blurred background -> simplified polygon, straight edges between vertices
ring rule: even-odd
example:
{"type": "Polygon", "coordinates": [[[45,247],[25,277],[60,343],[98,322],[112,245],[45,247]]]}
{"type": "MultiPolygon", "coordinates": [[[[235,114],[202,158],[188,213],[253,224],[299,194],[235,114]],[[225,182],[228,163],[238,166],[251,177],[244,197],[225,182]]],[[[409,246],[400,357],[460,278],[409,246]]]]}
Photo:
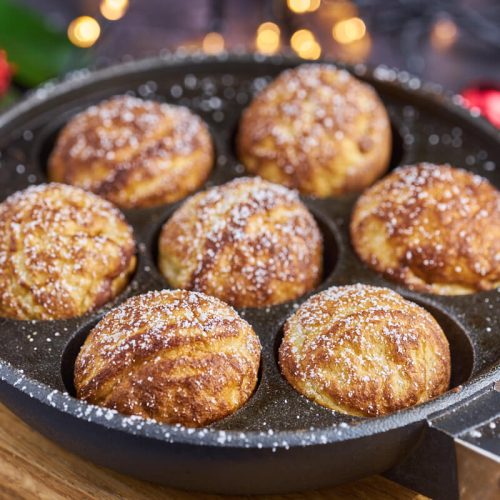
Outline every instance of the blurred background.
{"type": "Polygon", "coordinates": [[[176,51],[215,54],[222,52],[258,52],[263,54],[292,53],[306,60],[329,58],[354,63],[382,64],[404,70],[463,95],[470,106],[478,108],[496,125],[500,127],[500,0],[191,0],[187,1],[169,0],[0,0],[0,108],[12,104],[31,88],[45,81],[81,67],[100,67],[125,60],[176,51]]]}

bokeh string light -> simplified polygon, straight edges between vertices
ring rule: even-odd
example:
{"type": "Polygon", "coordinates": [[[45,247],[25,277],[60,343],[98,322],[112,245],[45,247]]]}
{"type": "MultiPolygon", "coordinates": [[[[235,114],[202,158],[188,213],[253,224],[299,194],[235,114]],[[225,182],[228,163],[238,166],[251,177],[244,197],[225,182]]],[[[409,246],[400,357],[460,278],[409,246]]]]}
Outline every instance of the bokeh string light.
{"type": "Polygon", "coordinates": [[[216,32],[209,32],[204,36],[202,43],[202,48],[205,53],[211,55],[215,55],[220,53],[224,51],[225,46],[225,42],[224,38],[220,33],[216,32]]]}
{"type": "MultiPolygon", "coordinates": [[[[255,34],[254,40],[247,40],[247,46],[264,55],[272,55],[290,48],[303,59],[316,59],[326,54],[351,63],[361,62],[367,59],[372,49],[372,39],[364,19],[368,19],[371,26],[377,18],[377,12],[368,10],[372,0],[368,0],[359,9],[355,2],[351,0],[281,0],[279,8],[268,9],[263,14],[268,20],[260,24],[255,34]],[[326,37],[330,29],[334,43],[328,43],[326,37]],[[306,25],[302,30],[299,23],[306,25]],[[289,39],[289,32],[293,34],[289,39]]],[[[74,20],[68,28],[68,37],[74,45],[85,48],[92,47],[101,36],[101,23],[106,28],[106,21],[117,21],[125,15],[130,7],[130,0],[99,0],[98,4],[102,18],[95,19],[89,16],[82,16],[74,20]]],[[[446,51],[455,44],[461,29],[460,18],[433,12],[432,16],[427,15],[428,23],[425,37],[435,51],[446,51]]],[[[222,0],[214,0],[214,12],[210,15],[211,22],[206,34],[202,39],[198,38],[192,44],[193,51],[201,49],[208,54],[215,54],[231,49],[231,39],[225,40],[223,36],[224,9],[222,0]]],[[[380,18],[376,24],[377,29],[381,26],[380,18]]]]}
{"type": "Polygon", "coordinates": [[[69,39],[76,47],[87,48],[93,46],[100,36],[101,31],[99,23],[93,17],[87,16],[80,16],[72,21],[68,26],[67,33],[69,39]]]}
{"type": "Polygon", "coordinates": [[[431,31],[430,38],[431,43],[434,48],[438,50],[445,50],[449,48],[454,44],[458,37],[458,29],[455,23],[451,19],[447,18],[441,18],[436,21],[433,26],[431,31]]]}
{"type": "Polygon", "coordinates": [[[358,17],[351,17],[351,18],[340,20],[332,27],[332,35],[335,41],[341,44],[349,44],[360,40],[366,35],[366,26],[363,20],[358,17]]]}
{"type": "Polygon", "coordinates": [[[280,48],[280,29],[278,25],[272,22],[263,22],[258,28],[256,38],[256,50],[261,53],[268,55],[275,54],[280,48]]]}
{"type": "Polygon", "coordinates": [[[290,41],[291,47],[301,58],[306,59],[315,60],[319,58],[321,54],[321,47],[316,39],[314,34],[310,30],[306,29],[301,29],[292,34],[290,41]]]}
{"type": "Polygon", "coordinates": [[[111,21],[115,21],[120,19],[124,16],[127,11],[129,4],[129,0],[102,0],[100,4],[100,11],[103,17],[111,21]]]}
{"type": "Polygon", "coordinates": [[[319,9],[319,8],[321,4],[321,0],[310,0],[309,5],[307,12],[314,12],[319,9]]]}
{"type": "Polygon", "coordinates": [[[290,10],[295,13],[303,13],[307,12],[310,6],[310,0],[287,0],[287,5],[290,10]]]}
{"type": "Polygon", "coordinates": [[[317,11],[321,4],[321,0],[287,0],[287,5],[290,10],[295,13],[300,14],[317,11]]]}
{"type": "MultiPolygon", "coordinates": [[[[97,41],[101,34],[101,28],[98,21],[94,18],[90,16],[85,15],[76,18],[68,25],[67,32],[68,38],[73,45],[82,48],[91,48],[97,41]]],[[[115,21],[121,19],[125,14],[129,6],[129,0],[101,0],[99,7],[102,15],[106,20],[115,21]]]]}

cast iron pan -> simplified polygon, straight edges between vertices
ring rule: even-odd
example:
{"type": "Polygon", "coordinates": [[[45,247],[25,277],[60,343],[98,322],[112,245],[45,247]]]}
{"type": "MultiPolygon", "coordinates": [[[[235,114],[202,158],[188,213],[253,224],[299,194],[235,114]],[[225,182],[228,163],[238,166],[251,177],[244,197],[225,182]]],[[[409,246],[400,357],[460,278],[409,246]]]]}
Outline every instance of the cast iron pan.
{"type": "MultiPolygon", "coordinates": [[[[441,324],[450,342],[452,357],[452,390],[432,401],[385,417],[368,419],[345,416],[320,407],[296,393],[280,374],[276,359],[284,322],[305,299],[264,309],[239,311],[254,327],[263,345],[260,381],[253,396],[244,407],[231,416],[201,430],[159,424],[90,405],[75,399],[72,378],[74,360],[86,335],[107,310],[132,295],[168,287],[156,267],[156,246],[160,226],[180,204],[125,212],[133,227],[139,250],[137,271],[126,291],[103,309],[74,320],[25,322],[1,319],[0,374],[0,399],[29,424],[63,446],[95,462],[135,476],[181,488],[226,493],[271,493],[323,487],[392,469],[392,476],[435,496],[454,496],[457,490],[452,442],[442,431],[494,453],[500,452],[493,425],[500,412],[499,396],[493,385],[500,377],[500,292],[494,291],[459,297],[443,297],[412,293],[367,269],[355,256],[348,237],[349,218],[356,195],[318,201],[307,197],[303,199],[318,221],[325,239],[325,275],[318,292],[334,284],[366,283],[387,286],[427,308],[441,324]],[[432,470],[448,462],[450,484],[436,484],[425,474],[425,466],[432,470]]],[[[216,152],[215,166],[205,187],[223,183],[245,173],[235,154],[233,141],[241,112],[253,95],[284,69],[300,63],[295,58],[222,55],[216,58],[174,56],[131,62],[93,73],[79,71],[60,84],[49,84],[0,117],[0,200],[29,185],[45,182],[47,159],[59,131],[72,115],[107,97],[125,92],[140,96],[189,106],[210,125],[216,152]]],[[[420,161],[445,162],[472,170],[500,186],[500,133],[480,118],[461,107],[459,101],[405,73],[382,67],[370,71],[361,65],[350,69],[359,77],[373,84],[389,110],[395,139],[391,167],[420,161]]]]}

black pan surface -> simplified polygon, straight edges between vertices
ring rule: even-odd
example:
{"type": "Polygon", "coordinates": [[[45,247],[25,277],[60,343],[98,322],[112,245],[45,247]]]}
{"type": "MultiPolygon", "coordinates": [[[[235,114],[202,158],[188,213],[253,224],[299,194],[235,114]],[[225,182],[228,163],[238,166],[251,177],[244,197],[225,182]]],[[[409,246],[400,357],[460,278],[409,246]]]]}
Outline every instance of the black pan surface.
{"type": "MultiPolygon", "coordinates": [[[[442,326],[450,342],[452,357],[452,389],[435,400],[388,416],[369,419],[352,417],[329,411],[297,394],[280,374],[276,359],[284,322],[311,293],[294,302],[268,308],[239,310],[240,314],[254,326],[263,346],[260,380],[257,389],[247,404],[234,414],[206,428],[196,430],[160,424],[82,403],[74,397],[72,374],[75,357],[88,332],[107,310],[130,296],[155,289],[168,288],[156,265],[156,244],[161,225],[181,203],[156,208],[125,211],[134,229],[139,251],[137,272],[126,290],[111,304],[86,316],[73,320],[28,322],[0,319],[2,341],[0,351],[0,398],[31,425],[68,448],[99,463],[136,476],[184,488],[231,493],[283,492],[329,485],[388,469],[416,444],[428,419],[461,405],[500,378],[500,294],[498,290],[457,297],[444,297],[415,293],[386,280],[364,266],[355,255],[349,241],[348,223],[356,195],[333,199],[302,198],[318,221],[325,240],[325,272],[323,282],[313,293],[333,285],[361,282],[386,286],[427,308],[442,326]]],[[[30,185],[46,182],[46,162],[58,133],[70,117],[92,104],[115,94],[126,93],[188,106],[208,123],[215,144],[216,160],[212,174],[204,187],[220,184],[245,173],[234,151],[234,138],[241,112],[255,94],[284,69],[299,64],[299,60],[279,56],[271,58],[247,55],[214,57],[175,55],[123,64],[96,72],[78,71],[62,83],[45,85],[0,118],[0,200],[30,185]]],[[[394,138],[391,167],[423,161],[451,164],[481,174],[500,189],[500,133],[476,114],[463,108],[459,97],[444,94],[440,88],[424,83],[408,74],[380,66],[371,71],[361,64],[349,70],[375,87],[390,113],[394,138]]]]}

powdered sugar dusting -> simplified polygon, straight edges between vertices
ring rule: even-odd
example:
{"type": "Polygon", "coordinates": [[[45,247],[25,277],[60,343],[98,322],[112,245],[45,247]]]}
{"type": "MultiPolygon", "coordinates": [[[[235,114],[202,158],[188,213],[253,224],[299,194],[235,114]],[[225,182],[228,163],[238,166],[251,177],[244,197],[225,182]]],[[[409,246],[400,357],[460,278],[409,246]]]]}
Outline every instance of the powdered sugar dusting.
{"type": "Polygon", "coordinates": [[[284,340],[280,350],[280,363],[285,375],[292,385],[308,397],[329,408],[356,415],[380,415],[424,401],[445,391],[448,387],[450,375],[450,356],[448,343],[438,324],[427,311],[403,298],[398,294],[388,289],[359,284],[345,287],[333,287],[308,299],[286,323],[284,340]]]}
{"type": "Polygon", "coordinates": [[[185,107],[145,100],[123,94],[93,106],[72,118],[60,134],[49,162],[49,171],[53,179],[75,185],[99,194],[124,207],[146,206],[176,201],[191,192],[205,180],[212,166],[212,145],[207,126],[200,118],[185,107]]]}
{"type": "Polygon", "coordinates": [[[0,242],[0,314],[21,319],[46,319],[76,316],[108,300],[127,283],[126,278],[135,266],[133,235],[122,214],[109,203],[80,189],[58,184],[49,184],[30,187],[9,197],[0,207],[0,232],[3,236],[0,242]],[[115,278],[121,280],[113,284],[115,278]]]}
{"type": "Polygon", "coordinates": [[[255,140],[261,140],[270,134],[279,145],[293,145],[299,140],[301,150],[305,153],[322,141],[325,133],[340,142],[347,133],[359,114],[366,113],[376,120],[371,125],[374,129],[387,127],[387,121],[376,114],[379,102],[374,91],[368,86],[356,80],[345,70],[337,69],[332,66],[319,64],[311,65],[306,64],[294,69],[285,71],[261,94],[257,97],[257,101],[267,105],[260,110],[264,113],[261,123],[256,121],[253,136],[255,140]],[[280,124],[280,116],[285,116],[288,123],[292,125],[291,130],[280,124]],[[275,125],[271,126],[269,120],[275,120],[275,125]],[[281,95],[284,91],[286,98],[281,95]]]}
{"type": "Polygon", "coordinates": [[[300,201],[296,192],[291,191],[284,187],[266,182],[259,178],[240,178],[222,186],[211,189],[190,199],[164,226],[160,242],[160,266],[168,280],[176,286],[205,291],[237,305],[257,306],[281,302],[295,298],[318,282],[321,274],[321,257],[322,237],[314,219],[300,201]]]}
{"type": "Polygon", "coordinates": [[[260,358],[260,343],[251,326],[239,317],[235,310],[215,298],[184,290],[164,291],[133,297],[106,315],[92,331],[83,346],[75,364],[75,385],[81,398],[125,413],[151,417],[166,423],[180,423],[190,426],[204,425],[228,415],[244,404],[255,388],[260,358]]]}
{"type": "Polygon", "coordinates": [[[385,110],[375,91],[369,86],[357,80],[346,71],[330,65],[318,64],[312,65],[306,64],[283,72],[257,96],[243,114],[238,138],[240,157],[249,170],[271,180],[278,180],[307,194],[319,196],[331,196],[365,187],[387,167],[390,144],[390,124],[385,110]]]}
{"type": "Polygon", "coordinates": [[[175,122],[178,133],[174,137],[167,135],[161,138],[162,148],[158,148],[158,154],[166,156],[189,154],[192,150],[196,136],[201,133],[202,121],[190,112],[187,108],[154,101],[141,99],[124,94],[90,107],[73,118],[67,128],[67,134],[73,136],[75,140],[69,150],[70,157],[76,157],[82,160],[90,161],[98,159],[114,159],[118,151],[129,148],[135,153],[140,142],[156,135],[165,117],[175,122]]]}
{"type": "Polygon", "coordinates": [[[376,269],[418,290],[446,294],[461,294],[494,288],[500,284],[500,194],[486,179],[463,170],[444,165],[422,164],[400,168],[371,188],[358,200],[351,224],[351,232],[356,250],[361,257],[376,269]]]}

